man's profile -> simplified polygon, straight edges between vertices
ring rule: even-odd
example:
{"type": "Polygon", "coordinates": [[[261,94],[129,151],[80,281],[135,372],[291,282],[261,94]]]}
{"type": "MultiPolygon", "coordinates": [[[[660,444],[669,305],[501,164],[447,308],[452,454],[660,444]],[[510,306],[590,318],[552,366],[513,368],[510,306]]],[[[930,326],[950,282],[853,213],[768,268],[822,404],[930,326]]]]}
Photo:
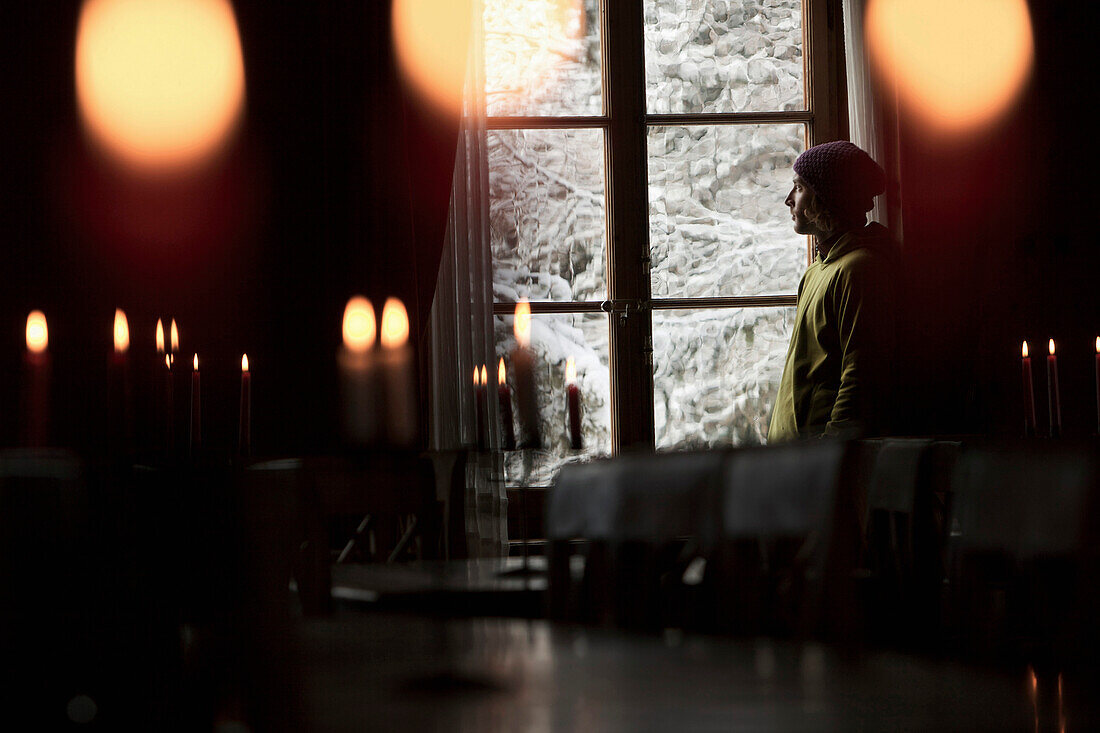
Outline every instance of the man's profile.
{"type": "Polygon", "coordinates": [[[781,383],[772,414],[768,442],[837,434],[880,434],[886,430],[891,403],[890,382],[895,341],[895,307],[894,298],[896,247],[886,227],[866,220],[875,197],[885,190],[885,172],[866,152],[848,141],[822,143],[803,152],[794,164],[793,186],[784,203],[790,208],[795,232],[815,237],[815,257],[799,284],[796,316],[781,383]]]}

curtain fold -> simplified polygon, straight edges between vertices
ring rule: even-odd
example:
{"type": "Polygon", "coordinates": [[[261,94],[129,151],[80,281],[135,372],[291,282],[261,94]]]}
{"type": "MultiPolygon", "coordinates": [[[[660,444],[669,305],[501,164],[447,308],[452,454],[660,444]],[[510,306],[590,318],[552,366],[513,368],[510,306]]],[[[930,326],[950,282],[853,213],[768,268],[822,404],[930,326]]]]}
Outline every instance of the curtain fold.
{"type": "Polygon", "coordinates": [[[473,33],[468,65],[464,110],[459,134],[444,248],[429,320],[429,447],[434,450],[461,450],[467,452],[466,488],[464,505],[467,553],[472,557],[500,556],[507,553],[507,500],[504,484],[494,359],[492,269],[488,212],[489,175],[486,142],[487,137],[483,80],[481,2],[474,2],[473,33]],[[487,376],[488,450],[478,451],[473,371],[484,364],[487,376]]]}
{"type": "Polygon", "coordinates": [[[871,219],[889,227],[900,243],[902,237],[900,198],[900,164],[896,130],[897,123],[896,98],[891,90],[882,89],[873,78],[865,44],[864,21],[867,0],[843,0],[844,41],[850,137],[852,142],[867,151],[886,170],[888,182],[886,194],[878,198],[871,213],[871,219]]]}

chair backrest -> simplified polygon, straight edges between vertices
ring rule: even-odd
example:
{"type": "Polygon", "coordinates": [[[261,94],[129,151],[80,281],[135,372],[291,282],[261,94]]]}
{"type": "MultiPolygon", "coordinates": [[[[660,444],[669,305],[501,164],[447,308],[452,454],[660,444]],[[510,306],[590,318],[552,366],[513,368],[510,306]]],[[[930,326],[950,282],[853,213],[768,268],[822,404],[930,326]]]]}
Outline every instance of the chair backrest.
{"type": "Polygon", "coordinates": [[[713,612],[711,620],[715,629],[740,634],[766,633],[837,636],[851,635],[858,623],[851,578],[858,542],[858,523],[853,496],[852,476],[858,451],[853,443],[825,439],[770,447],[741,450],[730,454],[723,472],[718,511],[710,535],[706,573],[707,601],[713,612]]]}
{"type": "Polygon", "coordinates": [[[973,644],[973,652],[1001,654],[1028,654],[1027,649],[1072,649],[1074,635],[1080,631],[1072,617],[1091,584],[1081,573],[1094,542],[1100,468],[1094,445],[1016,443],[967,447],[960,455],[951,483],[954,497],[951,526],[954,546],[950,571],[951,620],[956,631],[973,644]]]}
{"type": "Polygon", "coordinates": [[[551,616],[631,627],[657,627],[677,622],[673,617],[683,603],[675,595],[684,569],[682,557],[703,524],[702,518],[712,502],[725,453],[721,451],[694,451],[664,454],[630,455],[563,468],[548,498],[546,529],[549,542],[549,600],[551,616]],[[578,579],[571,569],[574,558],[584,557],[584,571],[578,579]]]}

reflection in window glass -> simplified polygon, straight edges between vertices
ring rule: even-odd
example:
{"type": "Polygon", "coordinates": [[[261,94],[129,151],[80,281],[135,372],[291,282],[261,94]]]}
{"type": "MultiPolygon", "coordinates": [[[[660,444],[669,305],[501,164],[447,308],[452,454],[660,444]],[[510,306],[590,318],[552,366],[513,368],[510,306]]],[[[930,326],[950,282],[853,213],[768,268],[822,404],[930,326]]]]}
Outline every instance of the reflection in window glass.
{"type": "Polygon", "coordinates": [[[602,114],[602,90],[598,0],[483,0],[485,89],[488,116],[581,116],[602,114]]]}
{"type": "Polygon", "coordinates": [[[656,297],[715,297],[794,293],[806,263],[806,239],[793,231],[790,213],[784,201],[790,189],[795,158],[805,149],[805,127],[800,124],[652,127],[648,135],[648,159],[652,294],[656,297]]]}
{"type": "Polygon", "coordinates": [[[760,444],[765,441],[772,407],[779,385],[795,313],[794,307],[683,310],[658,310],[653,312],[654,408],[656,443],[658,449],[760,444]]]}
{"type": "MultiPolygon", "coordinates": [[[[602,313],[590,314],[535,314],[531,320],[531,345],[537,365],[538,401],[543,450],[534,455],[534,462],[526,479],[526,485],[549,485],[560,466],[566,463],[611,453],[611,432],[608,316],[602,313]],[[575,359],[578,385],[581,393],[583,451],[574,451],[569,448],[565,376],[566,359],[571,356],[575,359]]],[[[515,346],[512,316],[494,316],[494,334],[498,358],[503,356],[510,371],[511,353],[515,346]]],[[[524,483],[524,469],[520,452],[510,452],[506,457],[506,480],[510,487],[524,483]]],[[[514,374],[508,380],[514,386],[514,374]]]]}
{"type": "Polygon", "coordinates": [[[805,108],[803,85],[802,0],[646,0],[644,7],[647,110],[652,114],[753,112],[801,110],[805,108]]]}
{"type": "Polygon", "coordinates": [[[501,130],[488,132],[490,234],[493,260],[494,297],[497,302],[514,302],[519,299],[561,301],[603,300],[606,296],[605,267],[606,240],[603,131],[596,129],[572,130],[501,130]]]}

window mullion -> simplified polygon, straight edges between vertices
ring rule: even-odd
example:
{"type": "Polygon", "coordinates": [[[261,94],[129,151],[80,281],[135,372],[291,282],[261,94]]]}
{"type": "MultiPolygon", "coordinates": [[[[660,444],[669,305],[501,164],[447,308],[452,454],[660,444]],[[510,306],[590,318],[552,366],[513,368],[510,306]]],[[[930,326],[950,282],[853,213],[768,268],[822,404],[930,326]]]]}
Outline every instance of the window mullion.
{"type": "MultiPolygon", "coordinates": [[[[636,0],[604,0],[604,21],[605,96],[610,124],[606,150],[607,160],[609,251],[609,297],[616,300],[648,301],[650,292],[649,272],[648,207],[643,6],[636,0]]],[[[643,309],[623,318],[615,316],[610,319],[610,333],[613,445],[616,452],[626,448],[654,448],[651,319],[648,310],[643,309]]]]}

